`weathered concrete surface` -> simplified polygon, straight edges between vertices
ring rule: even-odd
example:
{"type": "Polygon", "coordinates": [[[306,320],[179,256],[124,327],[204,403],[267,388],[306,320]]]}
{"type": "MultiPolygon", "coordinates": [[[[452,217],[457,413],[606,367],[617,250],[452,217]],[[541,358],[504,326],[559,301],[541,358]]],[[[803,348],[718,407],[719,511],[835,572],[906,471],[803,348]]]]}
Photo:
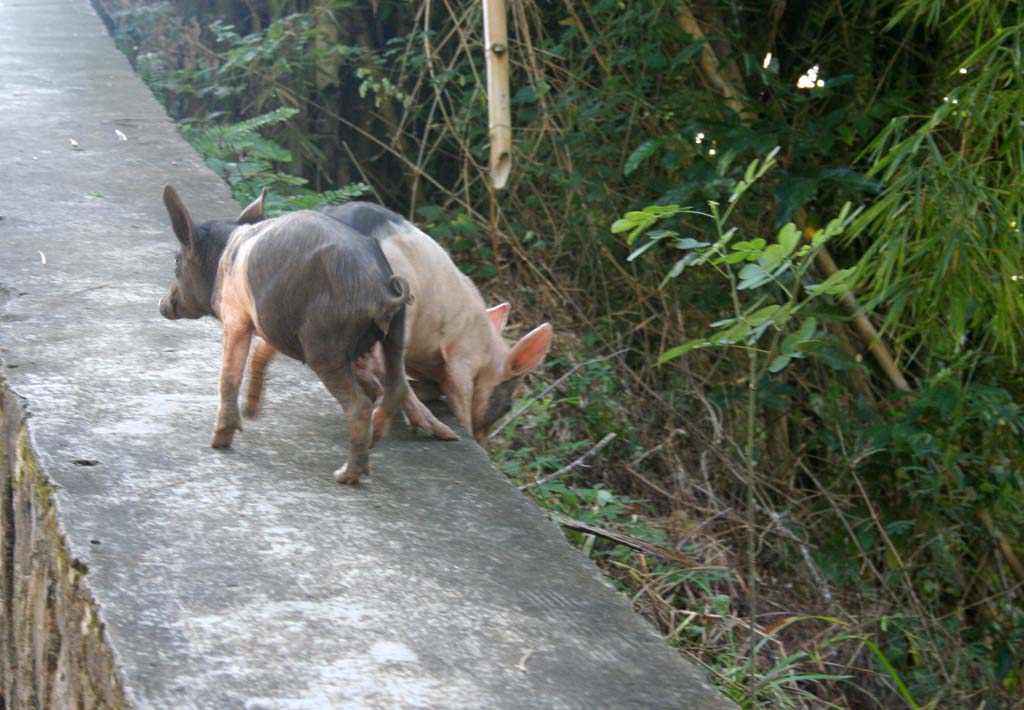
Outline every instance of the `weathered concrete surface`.
{"type": "Polygon", "coordinates": [[[726,706],[693,668],[665,645],[527,499],[513,489],[472,442],[443,443],[410,436],[399,424],[373,455],[373,476],[358,487],[340,487],[330,477],[346,451],[340,410],[309,372],[296,365],[275,364],[264,418],[249,424],[228,453],[207,448],[216,406],[219,330],[215,322],[168,323],[155,309],[172,269],[174,248],[159,195],[165,181],[176,185],[197,217],[230,216],[237,210],[224,187],[183,141],[116,50],[86,0],[3,0],[0,4],[0,313],[0,345],[8,393],[3,403],[1,626],[5,707],[266,708],[713,708],[726,706]]]}

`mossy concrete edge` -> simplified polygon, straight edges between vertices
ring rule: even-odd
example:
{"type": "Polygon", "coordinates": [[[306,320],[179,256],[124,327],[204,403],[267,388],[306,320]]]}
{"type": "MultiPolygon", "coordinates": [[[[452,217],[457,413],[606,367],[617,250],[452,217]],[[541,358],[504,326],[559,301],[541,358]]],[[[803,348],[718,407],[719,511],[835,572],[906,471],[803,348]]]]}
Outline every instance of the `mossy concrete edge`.
{"type": "Polygon", "coordinates": [[[59,525],[53,483],[46,475],[32,449],[28,420],[19,397],[0,380],[0,528],[3,532],[3,543],[0,547],[0,571],[2,656],[0,694],[9,708],[34,707],[116,709],[127,707],[111,649],[87,584],[85,566],[70,557],[59,525]]]}

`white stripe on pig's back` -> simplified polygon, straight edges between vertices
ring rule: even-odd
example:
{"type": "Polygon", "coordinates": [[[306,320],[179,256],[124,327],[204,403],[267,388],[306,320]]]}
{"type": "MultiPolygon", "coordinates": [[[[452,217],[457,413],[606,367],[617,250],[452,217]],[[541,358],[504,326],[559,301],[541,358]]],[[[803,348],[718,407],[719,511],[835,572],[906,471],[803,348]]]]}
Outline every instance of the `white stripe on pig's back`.
{"type": "MultiPolygon", "coordinates": [[[[248,266],[251,253],[256,243],[266,236],[267,231],[259,225],[241,225],[233,231],[226,249],[224,261],[229,273],[223,274],[225,291],[230,285],[232,298],[253,323],[257,335],[265,338],[260,325],[252,284],[248,276],[248,266]]],[[[226,293],[221,297],[227,300],[228,294],[226,293]]]]}

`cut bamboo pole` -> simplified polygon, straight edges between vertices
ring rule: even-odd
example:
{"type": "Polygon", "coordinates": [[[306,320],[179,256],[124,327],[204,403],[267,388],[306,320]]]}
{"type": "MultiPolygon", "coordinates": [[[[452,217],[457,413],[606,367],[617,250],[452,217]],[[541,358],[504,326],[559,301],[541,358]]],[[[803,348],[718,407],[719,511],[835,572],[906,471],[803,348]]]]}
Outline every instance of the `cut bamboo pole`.
{"type": "Polygon", "coordinates": [[[492,185],[496,189],[505,188],[511,167],[511,126],[509,80],[509,56],[507,38],[507,24],[505,0],[483,0],[484,29],[488,90],[488,109],[490,152],[490,173],[492,185]]]}

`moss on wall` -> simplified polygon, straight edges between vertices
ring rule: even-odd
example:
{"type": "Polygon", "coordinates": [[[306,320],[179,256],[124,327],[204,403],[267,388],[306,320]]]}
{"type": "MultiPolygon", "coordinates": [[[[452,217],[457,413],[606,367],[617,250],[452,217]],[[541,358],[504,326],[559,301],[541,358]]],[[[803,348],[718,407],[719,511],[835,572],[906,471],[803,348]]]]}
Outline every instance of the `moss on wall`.
{"type": "Polygon", "coordinates": [[[55,489],[41,469],[30,445],[28,425],[18,398],[0,383],[0,528],[4,539],[0,548],[0,649],[0,694],[9,708],[26,707],[112,709],[127,707],[115,670],[113,658],[87,588],[87,570],[78,561],[70,559],[59,527],[54,499],[55,489]]]}

